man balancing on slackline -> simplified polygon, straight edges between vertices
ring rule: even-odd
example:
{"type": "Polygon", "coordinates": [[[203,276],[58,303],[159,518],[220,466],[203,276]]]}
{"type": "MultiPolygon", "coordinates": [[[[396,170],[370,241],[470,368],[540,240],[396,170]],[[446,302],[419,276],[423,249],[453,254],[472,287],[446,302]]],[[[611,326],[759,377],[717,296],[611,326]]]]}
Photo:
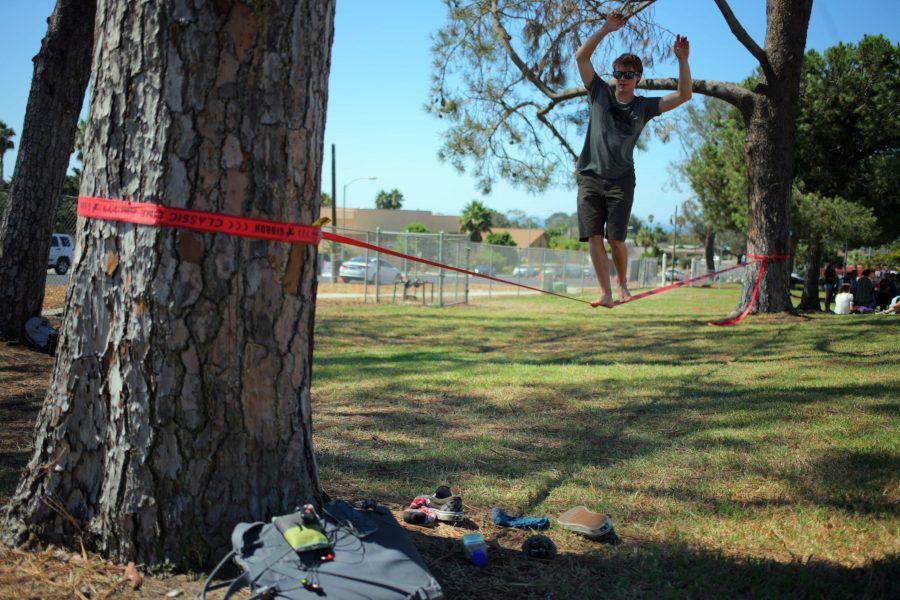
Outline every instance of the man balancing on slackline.
{"type": "Polygon", "coordinates": [[[631,297],[627,287],[627,251],[625,241],[632,205],[635,182],[633,150],[639,135],[648,121],[662,113],[673,109],[690,99],[692,82],[688,63],[689,45],[686,37],[676,36],[674,52],[679,64],[678,90],[661,98],[636,96],[634,90],[641,78],[643,66],[640,58],[633,54],[623,54],[613,61],[614,90],[595,72],[590,57],[602,39],[625,25],[627,18],[619,13],[609,15],[601,28],[584,42],[575,55],[581,77],[588,92],[590,108],[585,144],[576,164],[576,178],[578,186],[578,209],[580,240],[589,242],[590,255],[601,289],[601,296],[590,305],[610,307],[614,304],[611,288],[609,262],[604,243],[604,236],[609,239],[616,271],[619,302],[631,297]]]}

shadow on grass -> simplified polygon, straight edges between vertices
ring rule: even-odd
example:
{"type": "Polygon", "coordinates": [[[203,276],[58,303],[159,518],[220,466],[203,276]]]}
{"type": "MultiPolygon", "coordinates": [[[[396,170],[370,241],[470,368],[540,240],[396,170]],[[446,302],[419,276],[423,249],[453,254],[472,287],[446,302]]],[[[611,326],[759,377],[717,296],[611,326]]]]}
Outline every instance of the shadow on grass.
{"type": "Polygon", "coordinates": [[[472,567],[463,557],[458,540],[409,530],[410,535],[449,598],[778,598],[889,598],[900,577],[900,561],[896,555],[858,568],[847,568],[816,560],[786,563],[760,559],[742,559],[677,543],[661,544],[628,540],[615,547],[597,545],[583,553],[560,553],[555,560],[528,560],[520,550],[525,534],[513,534],[512,539],[489,540],[489,564],[483,568],[472,567]]]}
{"type": "MultiPolygon", "coordinates": [[[[415,324],[401,320],[362,321],[350,328],[330,320],[328,331],[340,337],[342,346],[317,355],[316,367],[324,382],[356,380],[358,384],[315,407],[316,419],[325,419],[316,435],[329,441],[317,450],[326,487],[330,476],[340,491],[377,496],[398,504],[444,480],[465,487],[474,480],[515,492],[517,512],[555,512],[573,490],[584,490],[583,497],[648,498],[629,507],[631,521],[658,522],[671,507],[676,530],[687,512],[724,534],[729,525],[748,528],[773,515],[819,509],[852,518],[895,518],[898,509],[886,492],[900,470],[897,453],[833,448],[802,438],[807,427],[839,424],[848,410],[857,419],[885,419],[897,414],[900,404],[886,400],[884,383],[840,379],[830,373],[848,365],[897,364],[887,347],[878,347],[886,333],[863,322],[852,323],[826,319],[715,330],[691,314],[678,319],[636,315],[598,325],[567,317],[518,318],[509,329],[465,315],[450,314],[420,339],[405,330],[415,324]],[[685,476],[658,482],[642,471],[645,464],[665,474],[672,459],[685,476]],[[615,369],[585,374],[587,380],[565,380],[567,366],[615,369]],[[367,343],[393,327],[408,336],[368,348],[367,343]],[[769,487],[755,494],[738,491],[744,480],[769,487]],[[542,367],[555,374],[533,385],[528,379],[542,367]],[[855,342],[855,352],[824,339],[855,342]],[[511,388],[508,394],[477,386],[480,377],[486,386],[511,388]],[[378,439],[370,442],[360,432],[376,431],[378,439]],[[757,370],[744,375],[741,364],[757,370]]],[[[453,597],[887,597],[898,574],[897,556],[856,569],[816,560],[789,563],[757,558],[743,546],[728,555],[685,545],[642,541],[565,553],[552,563],[527,562],[517,550],[495,548],[491,567],[480,572],[464,563],[455,540],[413,533],[431,567],[453,597]]]]}
{"type": "MultiPolygon", "coordinates": [[[[319,448],[318,461],[333,471],[351,473],[366,480],[389,482],[387,499],[399,503],[420,492],[410,480],[435,481],[441,477],[463,485],[467,477],[518,479],[531,478],[537,488],[518,509],[527,512],[537,508],[575,474],[590,467],[613,467],[678,446],[687,454],[703,455],[723,451],[743,456],[758,454],[762,440],[728,437],[721,432],[756,434],[769,426],[797,423],[798,428],[807,417],[795,409],[820,402],[824,398],[841,398],[851,394],[873,396],[883,391],[880,385],[823,386],[812,390],[771,385],[763,389],[692,380],[675,380],[667,396],[610,408],[572,405],[571,398],[586,398],[579,384],[557,387],[552,393],[532,391],[513,405],[496,405],[475,395],[452,397],[437,404],[439,408],[455,407],[438,413],[433,405],[374,408],[336,413],[337,420],[323,435],[339,437],[346,418],[352,418],[354,430],[378,432],[371,441],[360,437],[340,447],[319,448]],[[476,421],[482,425],[511,425],[520,439],[512,442],[492,438],[493,451],[479,449],[476,421]],[[384,453],[385,439],[390,439],[391,453],[384,453]],[[541,480],[535,471],[552,472],[541,480]],[[729,415],[726,421],[716,418],[720,413],[729,415]],[[523,412],[533,416],[524,420],[523,412]]],[[[900,457],[889,453],[842,452],[819,455],[803,473],[772,471],[767,464],[740,469],[765,479],[783,482],[791,491],[791,499],[760,500],[756,506],[809,504],[860,513],[897,514],[897,508],[882,492],[900,470],[900,457]]],[[[717,515],[755,504],[705,496],[694,491],[651,487],[632,490],[695,502],[695,509],[717,515]]],[[[401,381],[391,381],[376,393],[381,398],[403,397],[411,392],[401,381]]],[[[778,447],[778,434],[766,433],[765,445],[778,447]]],[[[329,414],[332,406],[317,407],[319,419],[329,414]]],[[[608,393],[626,392],[611,385],[608,393]]]]}

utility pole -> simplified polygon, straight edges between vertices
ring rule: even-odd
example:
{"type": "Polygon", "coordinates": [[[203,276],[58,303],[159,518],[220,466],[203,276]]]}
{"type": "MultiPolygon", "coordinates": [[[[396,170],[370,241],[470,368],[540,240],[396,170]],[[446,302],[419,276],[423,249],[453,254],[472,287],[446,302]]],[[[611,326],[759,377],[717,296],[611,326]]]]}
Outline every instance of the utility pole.
{"type": "MultiPolygon", "coordinates": [[[[333,143],[331,146],[332,162],[331,184],[332,208],[332,231],[336,233],[337,224],[336,209],[337,200],[336,189],[336,147],[333,143]]],[[[337,244],[332,241],[331,248],[331,283],[337,283],[339,265],[337,259],[337,244]]]]}
{"type": "Polygon", "coordinates": [[[332,166],[331,181],[332,211],[332,226],[336,228],[337,226],[336,206],[337,202],[336,189],[336,151],[335,144],[331,144],[331,149],[332,166]]]}

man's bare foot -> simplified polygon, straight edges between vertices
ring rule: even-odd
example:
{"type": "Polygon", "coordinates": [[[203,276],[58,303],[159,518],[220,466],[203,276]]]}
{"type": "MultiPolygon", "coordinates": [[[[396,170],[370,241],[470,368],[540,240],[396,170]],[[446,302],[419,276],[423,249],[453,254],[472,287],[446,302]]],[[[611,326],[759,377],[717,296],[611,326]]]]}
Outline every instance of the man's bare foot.
{"type": "Polygon", "coordinates": [[[614,306],[613,298],[611,293],[607,293],[602,295],[596,300],[590,303],[592,307],[596,308],[601,306],[611,308],[614,306]]]}
{"type": "Polygon", "coordinates": [[[626,285],[619,283],[617,286],[618,302],[621,303],[626,301],[631,298],[631,294],[626,285]]]}

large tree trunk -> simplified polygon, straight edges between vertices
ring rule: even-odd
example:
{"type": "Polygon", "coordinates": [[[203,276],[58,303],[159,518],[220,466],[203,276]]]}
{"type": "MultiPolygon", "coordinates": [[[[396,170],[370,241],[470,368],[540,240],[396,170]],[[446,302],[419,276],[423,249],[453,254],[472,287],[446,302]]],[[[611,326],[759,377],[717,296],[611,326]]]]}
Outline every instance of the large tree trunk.
{"type": "Polygon", "coordinates": [[[711,272],[715,271],[715,231],[711,228],[708,227],[705,240],[705,258],[707,271],[711,272]]]}
{"type": "Polygon", "coordinates": [[[817,311],[821,310],[819,298],[819,273],[821,265],[821,261],[822,249],[820,240],[814,238],[809,241],[806,260],[806,273],[800,306],[800,310],[817,311]]]}
{"type": "Polygon", "coordinates": [[[26,115],[9,198],[9,207],[0,230],[0,337],[18,339],[28,318],[40,314],[43,302],[50,241],[59,197],[62,192],[90,70],[96,7],[96,0],[58,0],[48,22],[48,30],[34,63],[34,73],[26,110],[26,115]]]}
{"type": "MultiPolygon", "coordinates": [[[[790,208],[795,148],[796,117],[799,107],[799,84],[812,0],[768,0],[765,49],[776,79],[770,82],[764,78],[755,95],[751,109],[745,112],[748,129],[747,151],[748,155],[749,203],[748,252],[763,255],[787,255],[790,250],[790,208]]],[[[768,261],[753,312],[793,312],[790,296],[790,266],[787,260],[768,261]]],[[[739,310],[747,307],[756,279],[760,263],[752,263],[746,272],[739,310]]]]}
{"type": "MultiPolygon", "coordinates": [[[[238,521],[263,520],[321,496],[312,445],[309,394],[313,338],[316,248],[93,220],[80,219],[75,262],[58,356],[48,395],[38,421],[35,451],[4,519],[3,536],[17,542],[31,531],[43,539],[71,543],[79,532],[90,546],[116,559],[155,564],[167,560],[184,565],[206,565],[227,545],[229,532],[238,521]]],[[[295,0],[190,2],[153,0],[100,0],[82,194],[162,203],[180,207],[304,223],[317,219],[334,0],[295,0]]]]}

